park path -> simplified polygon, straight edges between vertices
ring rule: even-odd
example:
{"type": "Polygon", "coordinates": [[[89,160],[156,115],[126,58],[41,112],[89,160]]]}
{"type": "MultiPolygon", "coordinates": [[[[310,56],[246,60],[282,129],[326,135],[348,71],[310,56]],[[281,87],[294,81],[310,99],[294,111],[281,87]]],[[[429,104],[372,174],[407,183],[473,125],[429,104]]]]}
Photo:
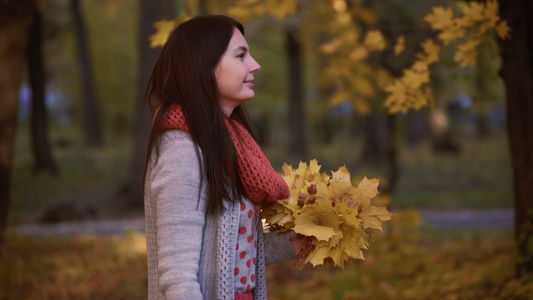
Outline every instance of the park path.
{"type": "MultiPolygon", "coordinates": [[[[432,228],[440,230],[463,229],[512,229],[514,222],[514,213],[512,209],[492,209],[488,210],[461,210],[453,211],[431,210],[420,210],[423,221],[422,226],[426,228],[432,228]]],[[[51,225],[35,224],[29,224],[12,227],[13,234],[21,236],[39,236],[54,235],[77,234],[82,235],[86,234],[97,235],[112,235],[123,234],[129,231],[137,231],[144,232],[145,228],[144,219],[141,217],[133,219],[77,222],[68,222],[51,225]]]]}

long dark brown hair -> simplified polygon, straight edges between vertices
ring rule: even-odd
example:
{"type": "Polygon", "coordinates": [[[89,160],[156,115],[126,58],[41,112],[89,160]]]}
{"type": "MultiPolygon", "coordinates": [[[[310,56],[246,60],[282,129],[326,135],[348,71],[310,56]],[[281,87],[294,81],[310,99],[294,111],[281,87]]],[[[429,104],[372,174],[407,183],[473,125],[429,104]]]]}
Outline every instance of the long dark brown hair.
{"type": "MultiPolygon", "coordinates": [[[[158,155],[163,118],[170,104],[175,103],[180,105],[188,122],[189,132],[196,147],[196,151],[202,173],[200,187],[204,184],[203,179],[205,175],[207,186],[207,214],[218,214],[223,208],[223,200],[240,201],[244,190],[239,175],[235,147],[225,124],[225,117],[219,103],[215,68],[226,50],[235,28],[244,34],[243,26],[237,21],[222,15],[196,17],[179,25],[171,34],[160,55],[152,73],[145,94],[145,99],[151,107],[162,102],[159,110],[155,116],[151,132],[145,171],[145,176],[153,151],[158,155]]],[[[241,105],[234,109],[232,115],[252,133],[246,112],[241,105]]]]}

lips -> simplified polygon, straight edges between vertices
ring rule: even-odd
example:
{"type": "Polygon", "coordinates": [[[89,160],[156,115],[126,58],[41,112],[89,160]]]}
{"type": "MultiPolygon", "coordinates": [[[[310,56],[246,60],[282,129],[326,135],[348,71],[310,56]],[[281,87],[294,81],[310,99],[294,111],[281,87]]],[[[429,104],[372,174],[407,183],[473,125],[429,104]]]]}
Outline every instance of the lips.
{"type": "Polygon", "coordinates": [[[249,86],[249,87],[253,88],[254,86],[254,81],[255,83],[254,79],[250,79],[252,80],[247,80],[243,82],[249,86]]]}

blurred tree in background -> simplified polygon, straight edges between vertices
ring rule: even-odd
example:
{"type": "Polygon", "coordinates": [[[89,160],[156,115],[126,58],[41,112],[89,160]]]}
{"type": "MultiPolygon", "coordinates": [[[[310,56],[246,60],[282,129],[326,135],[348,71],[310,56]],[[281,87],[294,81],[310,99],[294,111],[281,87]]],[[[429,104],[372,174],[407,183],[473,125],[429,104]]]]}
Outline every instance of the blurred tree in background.
{"type": "Polygon", "coordinates": [[[1,229],[0,237],[3,241],[3,233],[8,224],[9,209],[10,203],[10,187],[12,170],[13,154],[16,126],[16,118],[18,110],[18,98],[19,88],[21,84],[24,65],[26,60],[27,46],[34,16],[33,12],[37,9],[33,0],[19,1],[0,2],[0,101],[2,108],[0,115],[0,231],[1,229]]]}
{"type": "Polygon", "coordinates": [[[39,172],[44,170],[48,170],[53,174],[57,174],[58,170],[56,163],[52,155],[49,138],[48,115],[45,100],[46,73],[43,58],[43,37],[44,31],[42,11],[39,9],[34,9],[34,19],[29,38],[27,53],[27,59],[29,83],[31,87],[32,100],[31,119],[31,127],[32,149],[35,159],[34,172],[39,172]]]}
{"type": "Polygon", "coordinates": [[[83,133],[85,145],[89,147],[97,147],[102,145],[102,133],[98,101],[96,99],[96,88],[94,81],[92,57],[89,53],[89,39],[86,28],[84,15],[79,0],[70,0],[70,6],[74,28],[78,57],[78,61],[80,65],[81,77],[80,83],[82,88],[81,97],[83,105],[81,110],[82,114],[83,133]]]}
{"type": "MultiPolygon", "coordinates": [[[[529,195],[533,186],[531,150],[532,80],[531,45],[532,25],[525,16],[533,10],[527,0],[500,3],[499,14],[507,23],[493,14],[496,2],[478,2],[444,0],[411,2],[396,0],[384,2],[357,0],[306,1],[246,0],[133,1],[115,0],[80,1],[76,11],[83,11],[87,22],[87,37],[83,38],[82,22],[76,26],[69,9],[79,1],[50,0],[43,2],[45,64],[50,80],[62,88],[70,99],[65,106],[71,120],[65,123],[81,130],[89,123],[102,123],[102,138],[116,146],[118,154],[130,161],[127,165],[90,157],[106,154],[105,148],[96,154],[87,148],[77,148],[88,165],[108,164],[107,168],[127,170],[111,175],[91,173],[91,177],[99,177],[112,187],[104,193],[87,198],[110,202],[122,197],[128,205],[142,206],[142,173],[151,116],[147,107],[141,104],[146,84],[159,50],[149,48],[149,36],[155,32],[154,22],[164,19],[184,20],[194,15],[208,13],[227,13],[246,23],[246,35],[254,56],[263,65],[256,84],[257,98],[246,104],[261,145],[271,145],[287,162],[310,159],[312,145],[319,142],[333,147],[348,139],[361,138],[364,144],[361,150],[343,149],[359,159],[352,165],[362,170],[377,169],[376,174],[387,174],[386,192],[394,193],[400,173],[398,155],[403,137],[407,136],[409,148],[426,139],[432,139],[435,149],[457,153],[460,148],[454,138],[454,122],[464,115],[453,115],[453,111],[464,111],[462,98],[476,101],[470,109],[475,111],[480,135],[487,133],[486,111],[502,97],[503,87],[497,74],[500,63],[507,96],[507,118],[513,165],[517,238],[520,242],[524,271],[531,272],[533,262],[531,213],[533,204],[529,195]],[[82,73],[78,75],[75,45],[82,45],[84,39],[88,43],[77,51],[85,52],[82,73]],[[82,105],[80,90],[84,94],[93,93],[93,109],[82,105]],[[511,27],[512,39],[498,40],[496,36],[507,37],[507,24],[511,27]],[[94,70],[94,88],[84,85],[91,81],[90,69],[94,70]],[[457,65],[477,67],[457,70],[457,65]],[[499,43],[501,56],[495,48],[499,43]],[[90,112],[93,117],[82,117],[90,112]]],[[[0,79],[1,122],[0,149],[0,201],[3,215],[2,224],[7,225],[9,190],[18,88],[22,83],[25,55],[36,4],[32,1],[2,0],[0,4],[0,79]]],[[[59,118],[52,118],[51,127],[58,128],[59,118]]]]}
{"type": "Polygon", "coordinates": [[[138,34],[139,64],[137,78],[136,101],[133,126],[133,148],[130,166],[130,177],[123,188],[130,204],[136,206],[143,207],[143,176],[151,124],[151,113],[147,105],[144,104],[145,90],[152,72],[152,70],[159,56],[160,49],[154,49],[150,47],[149,37],[153,32],[153,24],[162,19],[171,19],[175,17],[175,11],[173,1],[169,0],[141,0],[139,13],[138,34]]]}

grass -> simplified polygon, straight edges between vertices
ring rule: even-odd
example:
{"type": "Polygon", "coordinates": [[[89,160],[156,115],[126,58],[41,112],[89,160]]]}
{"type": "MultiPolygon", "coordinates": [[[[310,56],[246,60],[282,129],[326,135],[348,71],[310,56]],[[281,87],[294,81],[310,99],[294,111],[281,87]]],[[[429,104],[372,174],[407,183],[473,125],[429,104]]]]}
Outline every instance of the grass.
{"type": "Polygon", "coordinates": [[[120,188],[127,178],[128,170],[128,159],[130,155],[130,140],[120,136],[107,139],[104,147],[91,149],[84,146],[75,128],[59,127],[52,131],[51,140],[54,156],[59,168],[60,172],[57,176],[50,175],[48,172],[32,174],[33,161],[28,137],[21,132],[28,129],[24,127],[19,129],[16,141],[16,148],[12,183],[11,224],[35,222],[39,219],[47,206],[63,202],[74,202],[86,204],[96,207],[101,218],[111,218],[116,215],[120,215],[123,204],[120,195],[120,188]],[[59,146],[58,140],[68,144],[66,146],[59,146]]]}
{"type": "MultiPolygon", "coordinates": [[[[11,224],[31,223],[39,220],[47,206],[66,201],[73,201],[94,206],[99,213],[98,218],[107,219],[127,217],[131,215],[121,197],[120,191],[122,184],[128,179],[131,140],[125,136],[107,136],[105,146],[95,149],[87,149],[83,145],[79,131],[76,127],[55,127],[51,132],[53,151],[61,173],[55,177],[48,174],[32,174],[32,157],[27,128],[22,126],[17,134],[15,158],[12,182],[11,224]],[[66,141],[68,145],[61,147],[58,141],[66,141]]],[[[418,209],[465,209],[512,208],[511,171],[506,139],[504,133],[497,133],[486,139],[477,139],[467,135],[458,138],[463,150],[459,155],[445,155],[433,153],[427,143],[413,148],[401,147],[399,151],[400,176],[396,192],[391,205],[399,209],[412,207],[418,209]]],[[[354,177],[380,177],[382,185],[386,185],[387,171],[383,166],[373,166],[361,162],[362,137],[350,138],[343,136],[338,138],[332,143],[327,145],[312,141],[309,145],[309,158],[316,158],[323,166],[322,171],[329,172],[345,164],[354,177]]],[[[266,155],[279,172],[284,161],[296,165],[300,159],[288,156],[285,145],[278,143],[264,148],[266,155]]],[[[142,216],[142,211],[132,211],[135,216],[142,216]]]]}
{"type": "MultiPolygon", "coordinates": [[[[326,267],[291,269],[293,262],[285,262],[267,267],[267,286],[270,299],[343,300],[358,299],[530,299],[533,292],[533,281],[514,278],[514,264],[516,259],[511,231],[457,231],[448,233],[420,230],[419,217],[415,211],[406,211],[397,215],[382,234],[376,234],[375,240],[365,252],[365,259],[343,269],[326,267]]],[[[109,237],[75,236],[36,238],[8,236],[6,244],[0,250],[0,299],[10,300],[19,299],[132,299],[147,299],[147,272],[145,238],[141,233],[131,232],[125,235],[109,237]]]]}
{"type": "MultiPolygon", "coordinates": [[[[424,143],[412,148],[403,147],[398,150],[399,178],[392,203],[395,208],[436,209],[472,209],[513,208],[513,197],[511,175],[512,173],[506,137],[503,133],[496,133],[484,139],[479,139],[469,135],[465,135],[458,138],[462,148],[460,154],[437,154],[432,151],[428,142],[424,143]]],[[[345,164],[353,177],[360,178],[364,176],[371,177],[380,177],[382,186],[387,184],[388,172],[385,166],[374,166],[360,161],[361,138],[348,140],[339,140],[329,145],[310,143],[310,158],[317,158],[324,172],[336,171],[338,167],[345,164]]],[[[280,168],[284,161],[297,166],[299,159],[287,159],[286,150],[276,145],[265,149],[266,154],[274,166],[280,168]]]]}

